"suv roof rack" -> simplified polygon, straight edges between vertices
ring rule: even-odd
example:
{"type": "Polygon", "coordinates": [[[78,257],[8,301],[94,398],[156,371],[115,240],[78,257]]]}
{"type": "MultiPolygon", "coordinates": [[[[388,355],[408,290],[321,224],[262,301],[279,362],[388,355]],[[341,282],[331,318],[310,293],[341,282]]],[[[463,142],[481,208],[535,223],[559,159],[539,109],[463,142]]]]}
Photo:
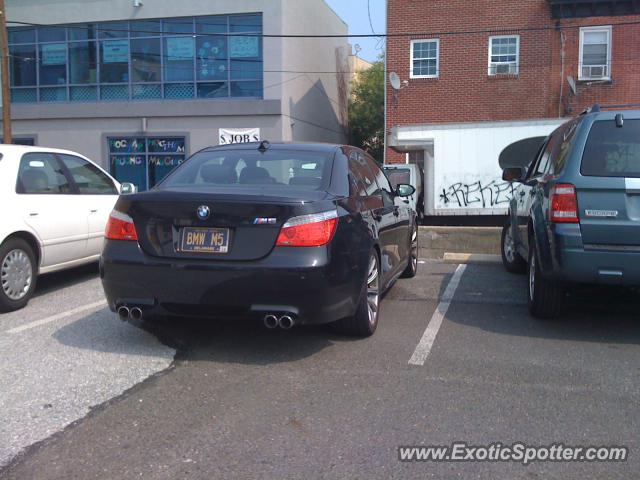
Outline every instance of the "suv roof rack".
{"type": "Polygon", "coordinates": [[[590,107],[586,108],[583,112],[580,113],[581,116],[584,115],[591,113],[595,113],[600,112],[600,105],[596,103],[597,104],[594,104],[590,107]]]}
{"type": "Polygon", "coordinates": [[[602,109],[621,109],[636,108],[640,108],[640,104],[636,103],[637,104],[627,104],[607,105],[603,105],[599,107],[602,109]]]}

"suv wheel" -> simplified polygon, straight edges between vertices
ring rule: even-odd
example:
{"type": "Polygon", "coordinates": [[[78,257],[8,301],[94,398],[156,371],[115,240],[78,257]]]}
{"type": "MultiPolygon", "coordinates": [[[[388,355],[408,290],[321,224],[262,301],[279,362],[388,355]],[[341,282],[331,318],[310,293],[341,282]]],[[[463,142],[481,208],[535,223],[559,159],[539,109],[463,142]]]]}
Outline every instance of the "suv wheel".
{"type": "Polygon", "coordinates": [[[34,252],[28,243],[19,238],[12,238],[5,242],[0,248],[0,311],[6,312],[21,309],[27,304],[32,295],[35,288],[37,271],[34,252]]]}
{"type": "Polygon", "coordinates": [[[559,284],[543,277],[541,272],[533,240],[531,238],[528,268],[527,296],[529,312],[535,317],[543,319],[550,319],[556,317],[559,313],[564,295],[564,288],[559,284]]]}
{"type": "Polygon", "coordinates": [[[526,270],[526,262],[518,252],[516,247],[515,240],[513,237],[511,226],[511,220],[507,219],[506,223],[503,228],[501,238],[501,252],[503,265],[506,270],[511,273],[524,273],[526,270]]]}

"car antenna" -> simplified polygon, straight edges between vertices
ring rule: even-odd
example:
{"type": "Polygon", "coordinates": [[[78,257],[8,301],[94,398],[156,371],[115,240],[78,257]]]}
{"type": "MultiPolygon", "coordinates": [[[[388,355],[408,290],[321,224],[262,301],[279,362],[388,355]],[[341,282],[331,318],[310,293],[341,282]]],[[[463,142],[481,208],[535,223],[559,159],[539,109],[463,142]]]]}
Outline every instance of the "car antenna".
{"type": "Polygon", "coordinates": [[[270,144],[267,140],[263,140],[258,148],[259,151],[264,153],[268,148],[269,148],[270,144]]]}

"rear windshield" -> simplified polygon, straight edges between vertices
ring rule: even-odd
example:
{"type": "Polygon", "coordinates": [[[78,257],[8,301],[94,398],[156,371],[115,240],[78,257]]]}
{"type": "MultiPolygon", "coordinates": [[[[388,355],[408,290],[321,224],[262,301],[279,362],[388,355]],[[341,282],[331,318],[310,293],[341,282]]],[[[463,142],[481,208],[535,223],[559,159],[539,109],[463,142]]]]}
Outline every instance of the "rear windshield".
{"type": "Polygon", "coordinates": [[[586,176],[627,177],[640,177],[640,120],[625,120],[622,127],[617,127],[614,120],[594,122],[588,138],[582,160],[581,173],[586,176]]]}
{"type": "Polygon", "coordinates": [[[272,189],[292,188],[310,190],[320,190],[328,187],[333,157],[324,152],[312,152],[297,150],[268,150],[264,152],[253,150],[211,150],[197,153],[179,167],[158,186],[159,189],[194,186],[206,187],[210,186],[239,187],[258,186],[262,188],[272,189]]]}
{"type": "Polygon", "coordinates": [[[385,173],[391,184],[394,189],[400,184],[411,184],[410,169],[398,169],[394,168],[392,169],[385,169],[385,173]]]}

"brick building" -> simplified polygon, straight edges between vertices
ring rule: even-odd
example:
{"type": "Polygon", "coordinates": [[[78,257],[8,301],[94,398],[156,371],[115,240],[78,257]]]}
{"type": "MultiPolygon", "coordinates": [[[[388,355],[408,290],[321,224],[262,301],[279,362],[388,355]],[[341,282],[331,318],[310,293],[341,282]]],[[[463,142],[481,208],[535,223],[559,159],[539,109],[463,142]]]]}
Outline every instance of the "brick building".
{"type": "Polygon", "coordinates": [[[423,166],[425,173],[425,206],[428,215],[504,213],[511,191],[500,179],[498,155],[506,145],[523,138],[547,135],[566,118],[576,114],[594,103],[610,105],[640,104],[640,0],[441,0],[389,0],[387,16],[387,71],[397,73],[401,81],[395,90],[387,81],[386,124],[387,148],[385,162],[390,163],[414,162],[423,166]]]}

